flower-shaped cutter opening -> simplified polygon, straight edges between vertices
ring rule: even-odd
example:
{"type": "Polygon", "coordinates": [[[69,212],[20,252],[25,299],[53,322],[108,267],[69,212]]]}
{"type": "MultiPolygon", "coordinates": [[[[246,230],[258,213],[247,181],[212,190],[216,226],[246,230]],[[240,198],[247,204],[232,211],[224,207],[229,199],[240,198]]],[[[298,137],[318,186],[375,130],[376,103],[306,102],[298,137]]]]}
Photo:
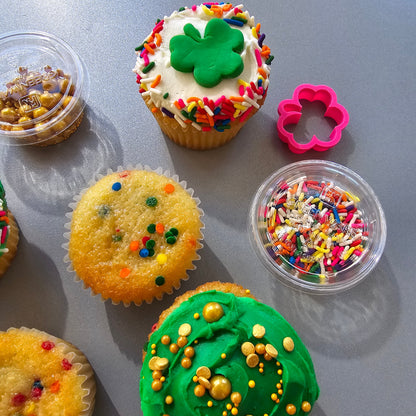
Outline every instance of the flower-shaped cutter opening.
{"type": "Polygon", "coordinates": [[[313,149],[319,151],[324,151],[336,145],[341,139],[342,130],[347,126],[349,119],[348,113],[344,107],[337,102],[337,97],[335,93],[330,87],[324,85],[300,84],[294,91],[292,99],[283,100],[279,103],[278,108],[279,120],[278,118],[277,127],[279,137],[283,142],[288,143],[289,149],[295,153],[303,153],[308,150],[313,149]],[[329,136],[328,140],[319,140],[315,134],[308,143],[300,143],[296,141],[294,134],[286,129],[287,125],[297,124],[302,116],[302,106],[299,100],[306,100],[310,102],[320,101],[327,107],[323,116],[333,119],[336,125],[329,136]]]}

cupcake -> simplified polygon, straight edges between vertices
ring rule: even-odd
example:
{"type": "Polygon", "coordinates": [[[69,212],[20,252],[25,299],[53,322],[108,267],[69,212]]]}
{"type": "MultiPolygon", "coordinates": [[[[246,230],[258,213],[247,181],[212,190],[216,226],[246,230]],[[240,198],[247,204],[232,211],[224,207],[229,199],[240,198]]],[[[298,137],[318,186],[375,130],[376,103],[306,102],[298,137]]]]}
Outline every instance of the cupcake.
{"type": "Polygon", "coordinates": [[[137,75],[140,93],[165,134],[177,144],[193,149],[209,149],[223,145],[234,137],[251,116],[255,114],[264,102],[269,84],[270,65],[273,58],[268,47],[264,43],[265,35],[261,33],[260,24],[255,24],[254,19],[242,6],[235,7],[228,3],[207,3],[199,6],[185,7],[158,21],[150,34],[141,45],[136,48],[137,61],[133,70],[137,75]]]}
{"type": "Polygon", "coordinates": [[[102,178],[83,193],[72,214],[70,227],[68,250],[69,260],[73,269],[86,286],[90,288],[94,294],[101,294],[103,299],[110,299],[115,303],[123,302],[126,306],[132,302],[139,305],[144,301],[150,303],[154,298],[161,299],[164,293],[171,293],[174,288],[179,288],[181,279],[188,279],[187,271],[194,268],[193,261],[200,259],[197,250],[202,247],[201,241],[203,225],[200,218],[203,212],[198,208],[200,200],[192,197],[193,189],[186,189],[186,182],[179,182],[160,169],[156,171],[138,169],[112,173],[102,178]]]}
{"type": "Polygon", "coordinates": [[[16,252],[19,239],[19,231],[15,220],[8,208],[5,196],[5,191],[0,180],[0,277],[3,275],[9,266],[16,252]]]}
{"type": "Polygon", "coordinates": [[[17,329],[11,327],[8,331],[0,332],[0,414],[6,416],[24,415],[61,416],[91,416],[93,412],[96,388],[92,369],[83,353],[69,343],[39,330],[23,328],[17,329]]]}
{"type": "Polygon", "coordinates": [[[143,364],[140,377],[140,388],[141,404],[144,416],[164,415],[175,416],[192,416],[198,413],[206,416],[223,415],[304,415],[309,413],[319,394],[313,365],[309,353],[292,327],[277,311],[253,298],[247,290],[233,283],[210,282],[177,298],[171,307],[162,313],[145,349],[143,364]]]}

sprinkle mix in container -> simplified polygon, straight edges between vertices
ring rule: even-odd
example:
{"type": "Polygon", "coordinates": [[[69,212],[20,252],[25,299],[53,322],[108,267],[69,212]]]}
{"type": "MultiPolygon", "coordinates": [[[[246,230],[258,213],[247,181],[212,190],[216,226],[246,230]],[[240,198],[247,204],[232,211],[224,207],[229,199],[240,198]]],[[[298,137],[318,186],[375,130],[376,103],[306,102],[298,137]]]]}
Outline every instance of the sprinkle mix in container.
{"type": "Polygon", "coordinates": [[[250,221],[251,233],[256,250],[269,269],[289,285],[319,293],[331,293],[349,288],[361,281],[375,266],[379,260],[384,248],[386,237],[386,225],[383,211],[377,198],[370,186],[359,176],[349,169],[336,163],[320,160],[308,160],[289,165],[279,170],[264,182],[255,196],[250,213],[250,221]]]}

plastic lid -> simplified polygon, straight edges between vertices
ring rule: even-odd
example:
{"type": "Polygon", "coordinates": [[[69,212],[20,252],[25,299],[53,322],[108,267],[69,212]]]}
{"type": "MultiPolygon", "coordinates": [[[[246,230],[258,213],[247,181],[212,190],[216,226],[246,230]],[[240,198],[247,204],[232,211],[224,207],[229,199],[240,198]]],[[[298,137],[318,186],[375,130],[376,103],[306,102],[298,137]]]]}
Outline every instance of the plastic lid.
{"type": "Polygon", "coordinates": [[[35,144],[44,142],[66,131],[82,114],[89,91],[89,82],[87,70],[83,62],[70,46],[65,42],[53,35],[41,32],[10,32],[0,36],[0,143],[15,145],[35,144]]]}

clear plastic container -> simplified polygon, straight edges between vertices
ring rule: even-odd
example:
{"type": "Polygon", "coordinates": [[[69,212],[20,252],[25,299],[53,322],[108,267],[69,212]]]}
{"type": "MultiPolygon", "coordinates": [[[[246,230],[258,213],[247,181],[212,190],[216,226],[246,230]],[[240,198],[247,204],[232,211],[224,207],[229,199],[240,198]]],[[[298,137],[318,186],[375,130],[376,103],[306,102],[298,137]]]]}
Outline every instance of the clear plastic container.
{"type": "Polygon", "coordinates": [[[0,144],[19,145],[35,144],[42,145],[54,144],[66,139],[76,130],[82,119],[84,107],[89,93],[89,81],[87,69],[81,59],[67,43],[53,35],[41,32],[11,32],[0,35],[0,144]]]}
{"type": "Polygon", "coordinates": [[[255,250],[266,267],[284,284],[304,291],[323,294],[340,292],[352,287],[361,281],[371,272],[378,262],[384,250],[386,239],[386,222],[382,207],[371,187],[358,175],[347,167],[335,163],[322,160],[307,160],[285,166],[265,180],[254,197],[251,205],[249,217],[249,233],[255,250]]]}

